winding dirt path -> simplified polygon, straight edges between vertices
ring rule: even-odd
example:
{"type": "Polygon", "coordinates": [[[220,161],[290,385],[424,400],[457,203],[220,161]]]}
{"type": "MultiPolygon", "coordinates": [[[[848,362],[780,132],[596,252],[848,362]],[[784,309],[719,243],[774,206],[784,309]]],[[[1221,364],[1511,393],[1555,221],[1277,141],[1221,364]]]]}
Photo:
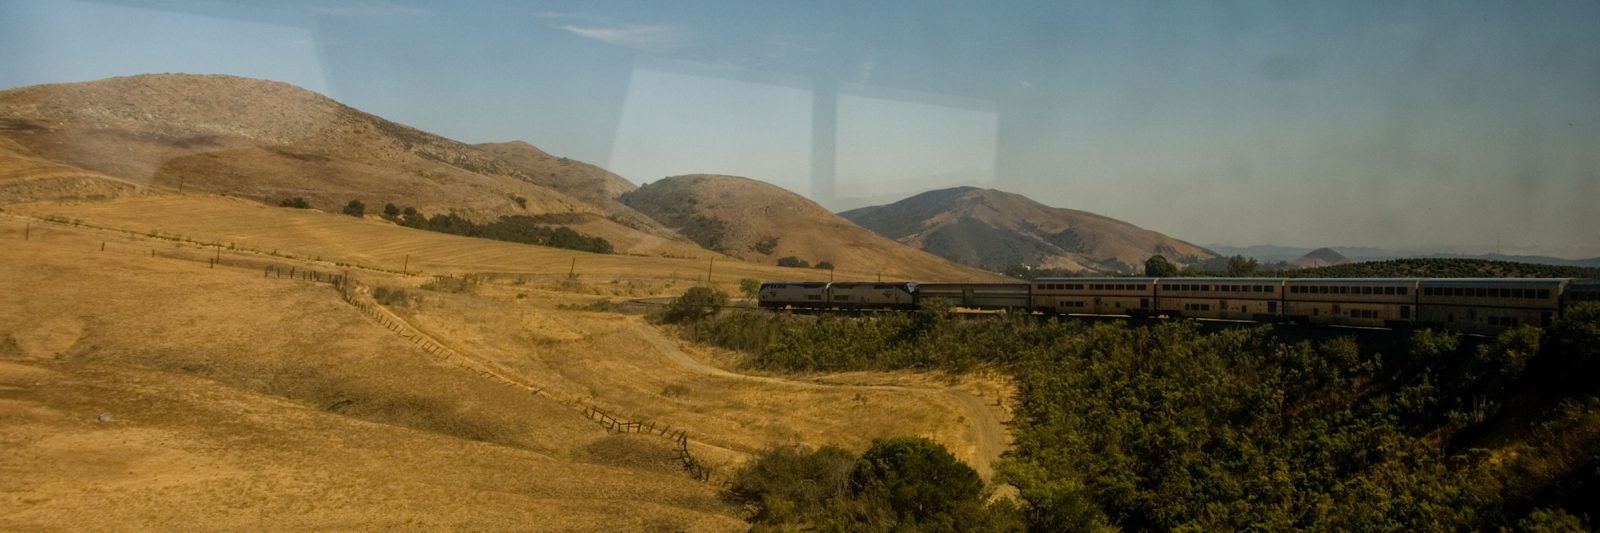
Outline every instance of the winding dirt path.
{"type": "Polygon", "coordinates": [[[967,420],[971,422],[966,434],[976,449],[976,455],[980,459],[974,467],[983,479],[990,480],[993,472],[992,465],[1007,448],[1008,435],[1006,428],[994,410],[981,399],[965,391],[949,388],[928,388],[886,385],[859,385],[827,384],[763,376],[740,374],[707,364],[684,353],[674,342],[659,331],[640,320],[630,320],[631,326],[658,351],[677,364],[691,371],[708,376],[741,381],[763,383],[800,388],[868,390],[935,395],[942,395],[954,401],[962,410],[967,420]]]}

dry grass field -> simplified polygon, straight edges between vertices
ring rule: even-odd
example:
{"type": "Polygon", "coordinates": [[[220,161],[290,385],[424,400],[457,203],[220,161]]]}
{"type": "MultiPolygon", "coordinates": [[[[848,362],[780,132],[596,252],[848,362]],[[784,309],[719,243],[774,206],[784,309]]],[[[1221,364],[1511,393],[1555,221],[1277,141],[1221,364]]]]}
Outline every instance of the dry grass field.
{"type": "MultiPolygon", "coordinates": [[[[738,375],[722,368],[730,355],[680,343],[635,315],[567,310],[605,295],[671,293],[692,285],[705,266],[697,261],[589,254],[421,232],[371,220],[269,207],[237,199],[187,196],[131,198],[108,202],[11,206],[0,221],[0,382],[0,529],[352,529],[719,530],[744,528],[739,512],[717,499],[717,484],[697,481],[684,472],[669,438],[609,433],[581,413],[581,406],[688,431],[691,452],[723,476],[754,451],[773,443],[838,444],[860,452],[875,436],[924,435],[940,441],[985,473],[1004,445],[1003,412],[991,403],[1005,388],[990,382],[949,383],[917,375],[819,376],[807,381],[738,375]],[[357,269],[355,277],[368,287],[397,287],[411,297],[386,309],[471,363],[435,358],[348,304],[330,284],[263,276],[262,261],[338,273],[337,262],[394,270],[408,253],[412,269],[435,274],[509,273],[452,292],[419,288],[429,277],[357,269]],[[528,387],[513,387],[471,369],[490,368],[528,387]],[[573,257],[578,258],[578,283],[562,279],[573,257]],[[183,240],[223,243],[221,252],[183,240]],[[221,256],[224,266],[211,268],[203,258],[221,256]],[[77,226],[42,219],[81,219],[77,226]]],[[[719,261],[712,280],[731,290],[739,277],[778,278],[790,269],[719,261]]]]}
{"type": "MultiPolygon", "coordinates": [[[[574,269],[580,283],[598,294],[637,295],[675,294],[705,278],[708,270],[715,285],[734,293],[740,278],[768,280],[826,280],[827,271],[788,268],[733,261],[716,261],[596,254],[454,236],[406,228],[378,220],[355,221],[347,216],[312,211],[270,207],[250,200],[204,195],[164,195],[99,202],[33,203],[6,208],[27,215],[80,220],[87,224],[142,234],[151,233],[325,262],[338,262],[376,269],[443,274],[480,273],[516,273],[541,282],[561,282],[574,269]]],[[[956,281],[918,277],[917,267],[885,264],[881,274],[884,279],[914,279],[920,281],[956,281]]],[[[880,272],[844,269],[833,273],[838,280],[875,280],[880,272]]]]}

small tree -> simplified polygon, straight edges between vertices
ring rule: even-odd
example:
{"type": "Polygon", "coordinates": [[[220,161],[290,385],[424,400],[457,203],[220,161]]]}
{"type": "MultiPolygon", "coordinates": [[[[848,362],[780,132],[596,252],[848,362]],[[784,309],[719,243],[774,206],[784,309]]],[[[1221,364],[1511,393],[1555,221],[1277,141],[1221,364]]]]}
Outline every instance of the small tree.
{"type": "Polygon", "coordinates": [[[1247,276],[1255,273],[1258,267],[1258,263],[1255,259],[1237,255],[1229,258],[1226,273],[1230,277],[1236,277],[1247,276]]]}
{"type": "Polygon", "coordinates": [[[707,287],[694,287],[689,289],[681,296],[669,303],[662,316],[662,320],[669,323],[680,322],[696,319],[715,313],[719,309],[727,304],[728,298],[727,294],[707,287]]]}
{"type": "Polygon", "coordinates": [[[388,203],[384,206],[383,213],[384,218],[391,219],[395,219],[401,214],[401,210],[393,203],[388,203]]]}
{"type": "Polygon", "coordinates": [[[922,522],[949,514],[962,506],[979,503],[984,483],[972,468],[960,462],[942,445],[923,437],[898,437],[886,439],[876,439],[857,463],[851,478],[851,486],[857,497],[880,498],[898,515],[922,522]]]}
{"type": "Polygon", "coordinates": [[[302,209],[306,209],[311,207],[308,201],[301,197],[295,197],[291,198],[285,199],[279,203],[279,207],[284,207],[302,209]]]}
{"type": "Polygon", "coordinates": [[[816,264],[815,268],[823,270],[833,270],[835,267],[831,262],[827,261],[821,261],[816,264]]]}
{"type": "Polygon", "coordinates": [[[344,214],[356,217],[363,217],[365,213],[365,205],[360,200],[352,199],[342,210],[343,214],[344,214]]]}
{"type": "Polygon", "coordinates": [[[777,265],[784,267],[809,268],[810,266],[809,262],[802,260],[795,256],[786,256],[777,260],[777,265]]]}
{"type": "Polygon", "coordinates": [[[1145,276],[1150,277],[1172,277],[1178,275],[1179,271],[1177,266],[1172,263],[1162,255],[1157,254],[1150,257],[1145,263],[1145,276]]]}
{"type": "Polygon", "coordinates": [[[739,280],[741,294],[742,293],[745,298],[753,299],[757,297],[760,291],[761,283],[759,280],[752,278],[743,278],[739,280]]]}
{"type": "Polygon", "coordinates": [[[774,252],[778,242],[778,238],[774,236],[766,236],[752,246],[754,250],[762,254],[770,254],[774,252]]]}

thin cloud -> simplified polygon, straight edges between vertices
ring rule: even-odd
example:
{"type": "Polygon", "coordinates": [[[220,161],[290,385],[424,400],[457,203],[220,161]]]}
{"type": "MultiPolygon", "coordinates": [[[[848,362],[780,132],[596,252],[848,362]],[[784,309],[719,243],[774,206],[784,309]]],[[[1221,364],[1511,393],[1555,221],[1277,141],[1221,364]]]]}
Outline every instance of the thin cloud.
{"type": "Polygon", "coordinates": [[[606,43],[649,52],[660,52],[678,48],[686,44],[690,39],[690,34],[676,27],[665,25],[642,25],[599,27],[585,27],[568,24],[559,28],[582,37],[606,43]]]}
{"type": "Polygon", "coordinates": [[[434,13],[429,9],[402,5],[384,1],[364,1],[359,1],[317,6],[306,8],[315,13],[332,16],[353,17],[383,17],[406,16],[429,16],[434,13]]]}
{"type": "Polygon", "coordinates": [[[594,17],[580,13],[549,11],[535,11],[530,14],[535,18],[548,19],[554,19],[577,20],[591,19],[594,17]]]}

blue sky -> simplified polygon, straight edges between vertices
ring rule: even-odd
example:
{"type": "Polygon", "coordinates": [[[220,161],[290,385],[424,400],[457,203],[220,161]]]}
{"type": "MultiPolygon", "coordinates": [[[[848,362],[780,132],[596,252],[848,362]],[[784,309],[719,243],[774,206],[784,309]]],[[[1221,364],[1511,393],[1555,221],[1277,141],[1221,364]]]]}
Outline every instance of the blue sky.
{"type": "Polygon", "coordinates": [[[969,183],[1021,193],[1051,205],[1088,210],[1201,243],[1417,247],[1443,245],[1600,257],[1600,83],[1600,2],[726,2],[411,2],[376,0],[313,2],[111,2],[6,0],[0,11],[0,88],[150,72],[226,73],[291,82],[385,117],[468,142],[522,139],[557,154],[601,164],[639,183],[693,171],[739,174],[773,182],[839,209],[890,201],[924,190],[969,183]]]}

